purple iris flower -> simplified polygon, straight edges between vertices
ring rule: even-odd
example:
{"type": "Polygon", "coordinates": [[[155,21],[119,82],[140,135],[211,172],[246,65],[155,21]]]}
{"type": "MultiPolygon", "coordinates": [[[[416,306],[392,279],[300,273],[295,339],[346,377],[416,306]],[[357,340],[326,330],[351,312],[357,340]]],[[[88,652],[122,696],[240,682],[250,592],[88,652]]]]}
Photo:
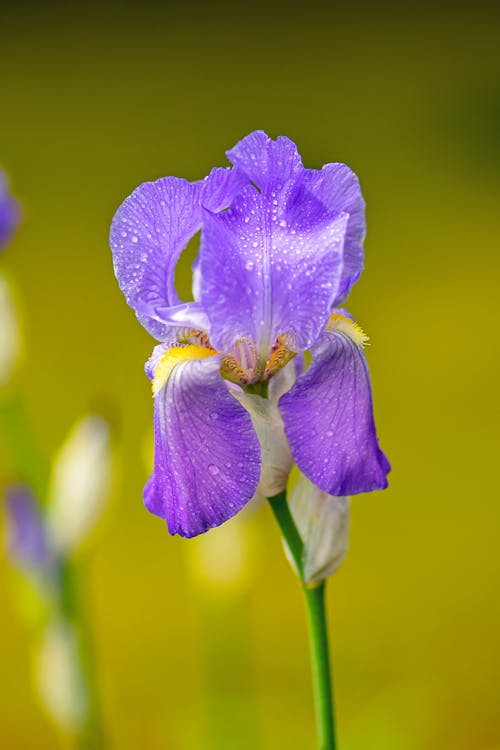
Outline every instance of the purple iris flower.
{"type": "Polygon", "coordinates": [[[11,236],[19,220],[19,208],[17,203],[8,192],[6,179],[4,174],[0,169],[0,251],[4,248],[11,236]]]}
{"type": "Polygon", "coordinates": [[[6,544],[8,554],[15,563],[35,574],[40,575],[46,571],[52,562],[52,554],[43,519],[34,497],[28,488],[23,485],[10,485],[5,491],[5,499],[7,515],[6,544]]]}
{"type": "Polygon", "coordinates": [[[369,376],[362,348],[366,337],[345,311],[338,309],[362,271],[365,229],[364,202],[356,176],[345,164],[328,164],[318,171],[304,168],[294,143],[284,136],[272,141],[264,132],[256,130],[227,153],[233,169],[216,168],[203,180],[195,183],[171,176],[140,185],[121,205],[113,220],[110,239],[116,276],[127,301],[144,327],[160,341],[145,369],[153,384],[155,437],[154,471],[145,489],[145,505],[153,513],[166,519],[171,533],[192,537],[232,517],[256,494],[262,465],[261,448],[249,414],[234,395],[235,389],[262,394],[266,383],[293,358],[307,350],[313,355],[309,368],[300,371],[292,387],[279,398],[278,406],[293,458],[303,473],[326,494],[342,496],[386,488],[389,463],[379,448],[375,430],[369,376]],[[175,290],[174,273],[177,260],[191,238],[201,229],[200,250],[193,268],[193,302],[181,302],[175,290]]]}

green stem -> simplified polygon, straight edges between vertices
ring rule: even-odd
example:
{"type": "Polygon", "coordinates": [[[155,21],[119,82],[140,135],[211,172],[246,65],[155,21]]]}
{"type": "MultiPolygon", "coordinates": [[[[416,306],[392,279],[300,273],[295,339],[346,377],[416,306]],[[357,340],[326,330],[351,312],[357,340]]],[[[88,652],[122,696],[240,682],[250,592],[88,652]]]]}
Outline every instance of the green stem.
{"type": "Polygon", "coordinates": [[[105,747],[103,726],[98,697],[95,671],[94,667],[95,663],[92,641],[83,602],[84,596],[82,589],[81,565],[77,567],[70,560],[66,559],[61,562],[60,568],[61,584],[61,598],[60,605],[62,613],[70,623],[75,633],[77,645],[78,670],[81,676],[86,706],[86,712],[85,719],[78,732],[77,743],[79,750],[101,750],[105,747]]]}
{"type": "Polygon", "coordinates": [[[42,455],[21,395],[11,390],[2,389],[0,393],[0,432],[3,433],[6,448],[10,454],[14,478],[27,484],[35,493],[41,503],[45,495],[48,479],[48,467],[42,455]]]}
{"type": "Polygon", "coordinates": [[[313,586],[305,584],[303,580],[303,557],[304,545],[297,528],[288,504],[286,490],[269,499],[269,503],[280,528],[302,582],[306,603],[308,619],[308,628],[311,654],[313,682],[319,750],[336,750],[332,683],[328,642],[327,620],[325,602],[325,581],[313,586]]]}
{"type": "Polygon", "coordinates": [[[325,580],[315,587],[304,587],[307,608],[313,680],[318,737],[320,750],[335,750],[336,746],[335,735],[332,684],[328,641],[327,620],[325,602],[325,580]]]}
{"type": "Polygon", "coordinates": [[[268,499],[272,510],[280,528],[293,560],[300,577],[302,578],[302,569],[303,565],[302,558],[304,545],[296,526],[289,507],[286,494],[286,489],[280,493],[268,499]]]}

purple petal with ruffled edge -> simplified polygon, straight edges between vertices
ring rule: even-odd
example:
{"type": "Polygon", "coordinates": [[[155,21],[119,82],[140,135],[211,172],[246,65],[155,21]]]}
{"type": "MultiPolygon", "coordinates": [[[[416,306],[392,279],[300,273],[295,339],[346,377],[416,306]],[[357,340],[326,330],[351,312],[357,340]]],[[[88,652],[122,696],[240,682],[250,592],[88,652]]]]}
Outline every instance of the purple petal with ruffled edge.
{"type": "Polygon", "coordinates": [[[351,287],[358,279],[363,268],[364,251],[363,244],[366,232],[365,205],[358,179],[354,172],[343,163],[326,164],[321,170],[304,169],[295,144],[286,137],[280,137],[273,141],[262,131],[255,131],[240,141],[234,148],[227,152],[229,160],[242,171],[263,191],[283,186],[286,182],[293,180],[302,186],[302,193],[297,205],[310,204],[312,197],[321,204],[326,213],[349,213],[349,218],[344,246],[342,275],[335,301],[336,305],[345,299],[351,287]]]}
{"type": "MultiPolygon", "coordinates": [[[[216,355],[207,359],[182,362],[174,367],[165,385],[155,397],[155,456],[154,471],[144,491],[145,504],[149,511],[166,519],[170,533],[188,537],[196,536],[224,522],[240,511],[253,496],[258,485],[261,465],[260,446],[249,415],[231,394],[227,384],[219,375],[220,357],[216,355]]],[[[151,375],[161,351],[158,346],[147,368],[151,375]]]]}
{"type": "Polygon", "coordinates": [[[52,557],[49,543],[41,514],[29,489],[22,485],[8,486],[5,492],[5,501],[7,514],[6,545],[9,557],[17,564],[33,572],[40,573],[49,566],[52,557]]]}
{"type": "Polygon", "coordinates": [[[336,496],[348,496],[385,488],[390,465],[379,447],[375,430],[369,373],[363,352],[347,335],[337,332],[326,332],[312,350],[313,359],[309,368],[299,377],[290,391],[281,397],[279,406],[294,459],[303,473],[323,491],[336,496]]]}
{"type": "Polygon", "coordinates": [[[20,212],[18,204],[12,197],[8,191],[7,181],[2,171],[0,169],[0,251],[4,248],[10,239],[14,230],[19,222],[20,212]]]}
{"type": "Polygon", "coordinates": [[[303,172],[302,162],[295,143],[283,135],[274,141],[263,131],[254,131],[239,142],[230,150],[226,152],[229,160],[251,180],[260,190],[264,190],[283,185],[303,172]]]}
{"type": "Polygon", "coordinates": [[[205,211],[204,228],[200,253],[201,283],[201,302],[210,319],[211,340],[217,348],[228,352],[239,338],[247,338],[255,342],[260,353],[266,355],[279,334],[290,333],[294,348],[307,349],[317,338],[327,322],[332,301],[340,281],[344,235],[348,218],[347,214],[327,213],[318,203],[297,204],[297,187],[292,184],[281,190],[266,195],[249,186],[236,197],[229,210],[217,215],[205,211]]]}
{"type": "Polygon", "coordinates": [[[345,299],[350,289],[358,279],[363,268],[364,255],[363,244],[366,233],[365,204],[357,176],[349,167],[340,163],[326,164],[321,170],[304,170],[303,183],[305,188],[330,211],[344,212],[349,214],[344,245],[342,276],[341,281],[334,304],[338,304],[345,299]]]}
{"type": "MultiPolygon", "coordinates": [[[[201,226],[203,204],[215,213],[228,206],[246,181],[245,177],[235,169],[214,169],[205,180],[193,183],[180,178],[168,177],[140,185],[122,204],[116,213],[112,223],[110,239],[116,277],[129,305],[135,310],[140,321],[149,332],[159,340],[163,340],[171,326],[177,323],[162,321],[162,313],[180,303],[174,284],[175,266],[182,251],[201,226]]],[[[188,313],[192,304],[194,317],[199,320],[200,306],[195,303],[188,303],[186,309],[188,313]]]]}

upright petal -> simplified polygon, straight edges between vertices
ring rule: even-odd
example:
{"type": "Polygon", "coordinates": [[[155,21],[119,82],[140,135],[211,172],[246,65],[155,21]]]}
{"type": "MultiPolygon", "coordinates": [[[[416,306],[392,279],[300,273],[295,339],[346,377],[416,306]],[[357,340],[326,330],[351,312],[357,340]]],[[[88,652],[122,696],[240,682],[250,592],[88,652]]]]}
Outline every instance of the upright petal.
{"type": "Polygon", "coordinates": [[[122,204],[115,215],[112,223],[110,239],[116,277],[129,305],[135,310],[140,321],[151,334],[161,340],[165,335],[172,323],[163,322],[158,310],[163,311],[180,303],[174,284],[175,267],[182,250],[201,227],[202,204],[217,212],[228,206],[245,181],[243,175],[235,170],[214,169],[204,181],[191,183],[181,178],[167,177],[140,185],[122,204]]]}
{"type": "Polygon", "coordinates": [[[223,523],[234,515],[253,497],[259,481],[261,460],[259,443],[249,415],[231,394],[227,384],[219,375],[220,357],[207,352],[208,358],[180,361],[167,371],[165,382],[155,397],[155,460],[154,471],[145,489],[145,504],[151,512],[166,519],[170,533],[188,537],[195,536],[223,523]]]}
{"type": "Polygon", "coordinates": [[[248,179],[242,171],[234,168],[214,168],[206,178],[201,183],[201,202],[202,206],[215,213],[223,210],[228,207],[234,198],[248,183],[248,179]]]}
{"type": "Polygon", "coordinates": [[[369,374],[365,358],[361,348],[350,336],[338,331],[326,332],[312,350],[313,358],[309,368],[299,377],[291,390],[282,396],[279,403],[287,435],[296,464],[306,476],[323,491],[335,496],[347,496],[387,487],[386,475],[391,467],[379,447],[375,430],[369,374]]]}
{"type": "Polygon", "coordinates": [[[344,300],[353,284],[357,281],[363,268],[364,255],[363,244],[366,233],[365,205],[358,179],[354,172],[344,164],[338,163],[326,164],[321,170],[305,170],[302,180],[305,188],[330,211],[344,212],[349,215],[345,237],[342,276],[335,303],[338,304],[344,300]]]}
{"type": "Polygon", "coordinates": [[[242,171],[263,191],[279,188],[292,179],[302,186],[303,190],[299,205],[310,204],[313,197],[320,203],[327,212],[345,213],[349,214],[344,250],[342,276],[336,299],[337,304],[344,300],[353,284],[357,281],[362,270],[364,257],[363,244],[366,232],[365,211],[365,204],[357,177],[351,169],[342,163],[333,163],[325,165],[321,170],[304,169],[295,144],[286,137],[280,137],[273,141],[262,131],[255,131],[242,140],[227,153],[229,160],[242,171]]]}
{"type": "Polygon", "coordinates": [[[348,214],[326,213],[322,206],[319,212],[311,205],[311,211],[297,210],[295,188],[282,190],[268,196],[249,186],[238,195],[228,211],[216,215],[206,210],[200,255],[201,281],[201,304],[209,316],[211,340],[217,348],[228,352],[239,338],[248,338],[256,343],[260,357],[266,357],[279,334],[289,334],[292,348],[307,349],[317,338],[327,322],[332,299],[336,294],[341,275],[343,244],[348,214]]]}
{"type": "Polygon", "coordinates": [[[303,171],[302,161],[295,144],[285,136],[279,136],[276,140],[272,140],[265,132],[259,130],[251,133],[236,144],[237,145],[226,153],[230,161],[239,169],[261,190],[265,190],[275,186],[280,186],[292,179],[303,171]]]}

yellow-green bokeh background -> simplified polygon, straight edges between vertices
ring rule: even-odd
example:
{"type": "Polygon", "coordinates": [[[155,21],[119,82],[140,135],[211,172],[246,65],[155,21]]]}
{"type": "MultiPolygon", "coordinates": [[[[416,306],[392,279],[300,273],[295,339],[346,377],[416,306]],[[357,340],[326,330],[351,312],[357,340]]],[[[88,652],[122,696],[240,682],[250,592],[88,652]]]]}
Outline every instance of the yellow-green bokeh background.
{"type": "MultiPolygon", "coordinates": [[[[308,167],[344,160],[359,174],[367,201],[366,269],[349,302],[349,309],[372,337],[369,353],[380,442],[394,464],[388,491],[353,499],[350,553],[329,588],[340,750],[496,750],[500,749],[499,456],[499,260],[500,72],[498,16],[486,6],[426,8],[321,6],[312,2],[297,6],[273,4],[71,6],[32,3],[0,8],[0,159],[23,206],[24,221],[1,264],[16,279],[25,320],[26,354],[20,385],[44,453],[53,454],[77,415],[104,403],[118,427],[119,486],[100,533],[87,557],[91,611],[110,750],[274,749],[300,750],[313,747],[313,718],[305,627],[300,592],[284,558],[270,514],[264,506],[252,516],[253,563],[242,589],[218,595],[192,578],[189,563],[197,544],[170,538],[161,521],[147,514],[141,502],[153,405],[142,365],[154,344],[127,307],[113,277],[106,233],[117,205],[139,182],[170,174],[196,179],[225,162],[224,151],[255,127],[294,138],[308,167]]],[[[48,750],[57,746],[53,731],[31,693],[28,632],[21,626],[10,595],[11,571],[2,555],[0,570],[0,747],[10,750],[48,750]]],[[[4,451],[0,459],[3,476],[10,472],[4,451]]]]}

